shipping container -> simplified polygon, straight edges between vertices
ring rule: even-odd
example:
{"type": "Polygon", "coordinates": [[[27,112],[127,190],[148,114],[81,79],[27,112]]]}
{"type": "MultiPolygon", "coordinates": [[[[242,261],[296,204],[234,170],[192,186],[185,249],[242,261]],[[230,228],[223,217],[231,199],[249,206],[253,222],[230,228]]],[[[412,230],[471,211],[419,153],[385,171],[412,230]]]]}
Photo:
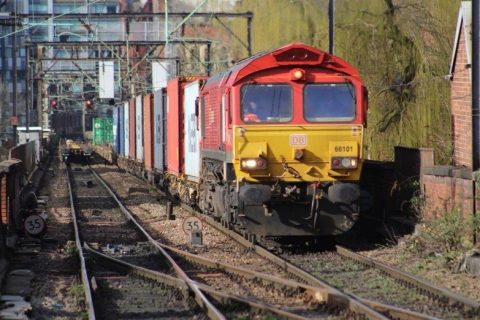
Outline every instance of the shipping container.
{"type": "Polygon", "coordinates": [[[113,118],[93,118],[93,144],[96,145],[113,144],[113,118]]]}
{"type": "Polygon", "coordinates": [[[129,118],[130,120],[129,109],[129,103],[130,102],[126,101],[123,106],[124,112],[123,114],[124,116],[124,157],[128,159],[130,151],[129,144],[130,146],[130,133],[129,135],[130,129],[130,123],[129,118]]]}
{"type": "Polygon", "coordinates": [[[104,144],[113,145],[113,119],[110,117],[106,118],[104,118],[105,124],[105,140],[104,144]]]}
{"type": "MultiPolygon", "coordinates": [[[[184,122],[185,118],[184,113],[184,92],[186,87],[193,82],[201,81],[206,78],[191,78],[178,78],[169,81],[167,87],[167,167],[167,171],[173,174],[178,175],[185,172],[184,169],[184,160],[185,148],[184,143],[185,133],[184,131],[185,127],[184,122]]],[[[195,110],[195,101],[193,101],[193,107],[195,110]]],[[[214,123],[213,125],[218,125],[218,123],[214,123]]],[[[198,96],[198,89],[196,89],[197,93],[198,96]]]]}
{"type": "Polygon", "coordinates": [[[155,91],[154,96],[154,159],[154,166],[156,170],[160,172],[164,172],[165,168],[166,150],[166,106],[167,106],[166,99],[166,93],[165,89],[155,91]]]}
{"type": "Polygon", "coordinates": [[[115,107],[112,109],[113,127],[112,125],[113,138],[113,142],[112,144],[114,155],[118,155],[119,153],[118,131],[119,127],[118,128],[119,111],[118,113],[119,108],[115,107]]]}
{"type": "Polygon", "coordinates": [[[142,162],[144,157],[143,150],[143,142],[144,144],[143,135],[143,99],[140,95],[136,97],[135,102],[135,118],[136,116],[135,123],[136,129],[135,133],[136,141],[136,159],[141,162],[142,162]]]}
{"type": "Polygon", "coordinates": [[[181,87],[184,82],[179,79],[174,79],[169,81],[167,87],[167,171],[178,176],[182,171],[180,159],[183,159],[183,133],[179,130],[182,128],[183,118],[183,109],[181,105],[182,100],[183,100],[181,87]]]}
{"type": "Polygon", "coordinates": [[[105,136],[105,123],[103,119],[104,118],[94,118],[93,121],[93,144],[96,145],[100,145],[104,144],[105,136]]]}
{"type": "Polygon", "coordinates": [[[143,97],[143,130],[144,152],[144,160],[145,168],[149,171],[153,171],[154,160],[153,139],[153,95],[149,94],[143,97]]]}
{"type": "Polygon", "coordinates": [[[124,107],[123,105],[118,108],[119,119],[118,120],[118,125],[119,129],[118,132],[119,140],[118,138],[119,144],[119,156],[123,156],[125,153],[125,136],[124,138],[125,132],[125,128],[124,111],[124,107]]]}
{"type": "Polygon", "coordinates": [[[187,164],[184,171],[189,180],[193,180],[198,181],[200,174],[200,154],[199,150],[200,132],[198,129],[198,109],[196,106],[196,102],[199,95],[200,85],[200,81],[195,81],[185,86],[183,103],[184,109],[184,147],[185,163],[187,164]]]}
{"type": "Polygon", "coordinates": [[[136,136],[135,131],[136,133],[135,119],[136,115],[135,114],[135,99],[131,99],[129,102],[129,158],[133,160],[135,159],[136,147],[136,136]]]}

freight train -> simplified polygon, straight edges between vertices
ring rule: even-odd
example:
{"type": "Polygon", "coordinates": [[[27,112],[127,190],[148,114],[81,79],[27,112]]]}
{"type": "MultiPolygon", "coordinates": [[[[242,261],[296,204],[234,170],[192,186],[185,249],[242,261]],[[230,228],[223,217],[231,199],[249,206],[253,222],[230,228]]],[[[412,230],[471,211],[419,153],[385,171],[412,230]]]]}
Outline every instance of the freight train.
{"type": "Polygon", "coordinates": [[[169,81],[167,88],[145,96],[138,96],[113,110],[113,149],[119,166],[147,179],[152,183],[165,189],[185,202],[218,219],[223,224],[253,238],[303,237],[339,235],[349,230],[360,216],[360,191],[359,182],[363,161],[362,148],[367,109],[367,91],[356,69],[340,58],[304,44],[294,43],[242,60],[228,70],[209,78],[199,77],[181,77],[169,81]]]}

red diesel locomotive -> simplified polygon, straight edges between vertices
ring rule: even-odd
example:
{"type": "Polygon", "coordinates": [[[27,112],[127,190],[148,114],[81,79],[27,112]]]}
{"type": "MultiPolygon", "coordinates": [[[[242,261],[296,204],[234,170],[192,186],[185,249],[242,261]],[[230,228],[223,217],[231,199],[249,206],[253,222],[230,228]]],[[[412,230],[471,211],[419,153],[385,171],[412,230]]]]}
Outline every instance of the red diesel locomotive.
{"type": "Polygon", "coordinates": [[[358,218],[360,194],[359,180],[363,162],[362,147],[367,108],[367,92],[356,69],[338,57],[303,44],[294,43],[272,51],[261,53],[241,61],[231,68],[211,78],[179,78],[170,81],[166,89],[143,98],[139,97],[114,112],[114,148],[119,155],[119,164],[161,186],[165,187],[185,201],[200,208],[204,213],[212,215],[242,233],[264,238],[277,237],[338,235],[350,229],[358,218]]]}

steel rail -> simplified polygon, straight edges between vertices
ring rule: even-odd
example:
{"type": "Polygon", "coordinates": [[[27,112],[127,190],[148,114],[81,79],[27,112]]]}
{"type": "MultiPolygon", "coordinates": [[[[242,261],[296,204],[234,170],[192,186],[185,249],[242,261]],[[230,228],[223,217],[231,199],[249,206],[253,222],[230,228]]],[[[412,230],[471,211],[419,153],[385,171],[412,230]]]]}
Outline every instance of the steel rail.
{"type": "Polygon", "coordinates": [[[445,288],[440,287],[426,280],[410,274],[392,266],[383,263],[361,254],[352,251],[342,246],[337,245],[335,251],[343,257],[350,259],[367,266],[374,267],[394,278],[398,280],[413,286],[421,290],[427,292],[438,300],[446,302],[456,307],[461,306],[464,308],[471,309],[472,311],[480,313],[480,303],[473,300],[450,291],[445,288]]]}
{"type": "Polygon", "coordinates": [[[379,315],[381,319],[386,318],[381,313],[387,313],[391,316],[397,319],[414,320],[434,320],[438,318],[389,305],[364,299],[351,294],[344,293],[287,261],[273,254],[269,251],[260,246],[254,244],[237,233],[223,227],[212,218],[204,215],[192,208],[184,204],[180,205],[186,210],[209,223],[214,228],[230,237],[242,245],[254,251],[261,256],[283,268],[286,271],[301,279],[310,285],[315,287],[319,287],[325,289],[331,289],[333,293],[344,295],[349,297],[350,301],[350,308],[354,311],[361,311],[371,318],[376,320],[379,315]]]}
{"type": "Polygon", "coordinates": [[[87,309],[88,319],[91,320],[96,320],[95,312],[91,288],[87,273],[85,259],[81,243],[80,238],[79,228],[77,222],[77,217],[75,208],[74,203],[73,194],[70,179],[71,181],[71,177],[69,172],[69,168],[66,164],[67,179],[68,189],[70,202],[70,206],[74,228],[75,234],[75,239],[76,247],[78,251],[78,255],[80,260],[81,271],[81,275],[84,288],[87,309]]]}
{"type": "MultiPolygon", "coordinates": [[[[343,295],[339,295],[329,289],[316,287],[297,282],[298,281],[288,280],[267,274],[254,271],[248,269],[214,261],[210,259],[203,257],[159,243],[164,248],[177,254],[182,256],[189,261],[195,263],[200,264],[206,267],[217,268],[241,276],[271,282],[284,287],[284,288],[299,289],[308,294],[312,299],[330,304],[336,304],[341,307],[346,307],[348,304],[348,299],[343,295]]],[[[393,318],[397,319],[420,320],[437,320],[438,318],[412,311],[381,303],[365,299],[360,299],[360,301],[380,312],[387,313],[393,318]]]]}
{"type": "MultiPolygon", "coordinates": [[[[234,231],[226,229],[212,218],[202,214],[193,208],[182,203],[181,207],[196,216],[200,218],[219,231],[223,233],[245,247],[250,249],[264,258],[274,263],[282,269],[309,284],[307,285],[291,280],[287,280],[247,269],[215,261],[157,242],[158,246],[182,256],[189,261],[209,267],[221,269],[241,276],[260,279],[266,281],[275,282],[279,285],[292,288],[299,288],[312,296],[315,300],[324,301],[327,303],[334,303],[340,306],[348,308],[354,312],[363,314],[372,319],[389,319],[380,313],[388,314],[391,317],[396,319],[415,320],[437,320],[438,318],[401,308],[357,297],[351,294],[344,293],[287,261],[282,258],[275,255],[262,247],[252,243],[234,231]]],[[[110,190],[108,184],[92,169],[97,178],[110,190]]],[[[130,214],[132,221],[136,222],[134,217],[130,214]]],[[[121,204],[127,211],[129,210],[121,204]]],[[[121,202],[116,196],[117,201],[121,202]]]]}
{"type": "Polygon", "coordinates": [[[103,185],[108,192],[117,203],[120,209],[124,214],[138,229],[148,240],[169,262],[179,277],[186,282],[194,294],[195,300],[211,319],[226,320],[225,316],[212,304],[199,288],[197,284],[193,282],[174,260],[148,233],[138,222],[125,207],[115,194],[101,177],[89,166],[89,168],[98,181],[103,185]]]}
{"type": "MultiPolygon", "coordinates": [[[[216,223],[212,218],[202,215],[190,207],[183,204],[181,204],[182,207],[197,216],[201,216],[205,220],[211,225],[223,233],[232,238],[242,245],[251,249],[258,254],[263,257],[279,266],[284,270],[314,286],[324,289],[337,296],[345,297],[348,309],[353,312],[365,315],[370,319],[384,320],[389,319],[375,310],[363,303],[357,298],[352,295],[348,295],[318,279],[283,259],[273,254],[265,249],[246,240],[238,234],[234,232],[227,232],[216,223]]],[[[136,220],[125,207],[118,197],[110,188],[106,182],[90,167],[90,169],[98,180],[100,181],[119,204],[122,211],[145,235],[149,240],[155,241],[155,246],[165,252],[162,246],[149,235],[146,231],[136,220]]],[[[185,275],[188,280],[189,278],[185,275]]]]}
{"type": "Polygon", "coordinates": [[[188,297],[190,290],[184,281],[178,278],[159,272],[154,271],[140,266],[134,265],[118,259],[114,258],[92,248],[85,242],[83,245],[83,249],[89,253],[108,261],[113,263],[124,268],[130,272],[139,276],[147,278],[159,282],[168,286],[174,287],[179,290],[183,293],[185,297],[188,297]]]}
{"type": "Polygon", "coordinates": [[[441,320],[438,318],[430,316],[417,312],[404,309],[394,306],[388,305],[367,299],[361,299],[362,302],[368,305],[378,311],[387,314],[392,318],[395,319],[418,320],[441,320]]]}
{"type": "MultiPolygon", "coordinates": [[[[260,280],[274,284],[277,287],[281,287],[296,290],[300,290],[304,293],[308,294],[312,300],[334,305],[343,308],[348,308],[350,299],[345,295],[343,293],[335,292],[335,289],[329,288],[322,288],[310,286],[296,281],[284,279],[278,277],[244,268],[216,261],[187,252],[158,242],[155,239],[157,247],[158,246],[174,253],[189,261],[203,266],[209,268],[216,268],[235,275],[251,279],[260,280]]],[[[120,206],[123,206],[128,213],[129,219],[136,224],[138,224],[136,220],[127,208],[122,204],[120,199],[116,198],[120,206]]],[[[104,182],[107,188],[113,192],[105,181],[96,174],[97,179],[104,182]]],[[[144,231],[148,239],[153,239],[148,233],[147,231],[144,231]]]]}
{"type": "Polygon", "coordinates": [[[221,292],[209,286],[193,280],[186,281],[182,279],[173,277],[166,274],[139,266],[131,264],[104,254],[91,248],[85,242],[84,249],[90,253],[98,257],[128,270],[128,271],[138,275],[163,284],[174,287],[185,293],[185,290],[189,292],[189,287],[188,283],[190,282],[197,286],[200,290],[213,297],[218,301],[231,300],[242,303],[254,308],[271,312],[289,319],[294,319],[303,320],[307,318],[292,313],[275,307],[269,304],[252,301],[239,296],[221,292]]]}
{"type": "Polygon", "coordinates": [[[254,271],[249,269],[228,264],[216,261],[197,255],[163,244],[159,243],[159,245],[193,263],[201,265],[205,267],[219,269],[225,272],[253,280],[260,280],[274,284],[277,287],[281,287],[287,289],[300,290],[304,293],[308,294],[312,300],[333,304],[345,308],[348,304],[348,300],[344,295],[340,295],[327,288],[320,288],[311,286],[292,280],[285,279],[268,274],[254,271]]]}

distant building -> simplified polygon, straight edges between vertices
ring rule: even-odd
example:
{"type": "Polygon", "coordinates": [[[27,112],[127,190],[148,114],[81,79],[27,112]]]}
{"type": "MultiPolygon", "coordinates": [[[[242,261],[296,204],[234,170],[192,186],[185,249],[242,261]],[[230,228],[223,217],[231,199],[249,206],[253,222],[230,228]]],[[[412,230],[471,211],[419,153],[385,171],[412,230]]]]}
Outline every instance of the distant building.
{"type": "Polygon", "coordinates": [[[467,1],[463,1],[460,7],[450,67],[451,93],[451,108],[453,131],[453,145],[454,149],[453,156],[454,165],[472,168],[473,161],[472,156],[472,68],[472,15],[471,2],[467,1]]]}

